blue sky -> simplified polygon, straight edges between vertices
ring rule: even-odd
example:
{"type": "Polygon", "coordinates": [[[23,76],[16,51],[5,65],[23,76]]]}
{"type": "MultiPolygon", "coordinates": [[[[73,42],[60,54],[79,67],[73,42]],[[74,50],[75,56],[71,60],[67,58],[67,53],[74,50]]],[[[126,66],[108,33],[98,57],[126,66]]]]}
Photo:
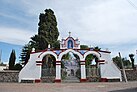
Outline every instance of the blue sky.
{"type": "Polygon", "coordinates": [[[23,45],[27,44],[30,39],[33,35],[37,34],[38,24],[39,18],[39,14],[44,12],[45,9],[50,8],[54,11],[57,19],[58,24],[58,28],[60,33],[59,39],[63,37],[67,37],[68,36],[68,32],[71,31],[72,35],[73,36],[80,39],[81,43],[81,44],[85,44],[89,46],[98,46],[105,50],[106,48],[112,52],[111,54],[112,56],[113,57],[118,55],[118,52],[121,52],[122,56],[128,58],[128,54],[132,53],[136,55],[137,45],[137,25],[137,1],[135,0],[58,0],[4,0],[0,0],[0,48],[2,51],[2,61],[7,63],[12,49],[15,49],[17,58],[17,62],[19,60],[19,56],[23,45]]]}

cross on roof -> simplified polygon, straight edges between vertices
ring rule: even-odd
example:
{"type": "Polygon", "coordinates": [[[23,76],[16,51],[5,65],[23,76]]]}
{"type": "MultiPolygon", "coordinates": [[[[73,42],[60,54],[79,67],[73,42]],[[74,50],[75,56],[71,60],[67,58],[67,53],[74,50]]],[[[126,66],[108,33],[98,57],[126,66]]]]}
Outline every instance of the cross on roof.
{"type": "Polygon", "coordinates": [[[69,38],[71,36],[71,32],[69,32],[69,38]]]}

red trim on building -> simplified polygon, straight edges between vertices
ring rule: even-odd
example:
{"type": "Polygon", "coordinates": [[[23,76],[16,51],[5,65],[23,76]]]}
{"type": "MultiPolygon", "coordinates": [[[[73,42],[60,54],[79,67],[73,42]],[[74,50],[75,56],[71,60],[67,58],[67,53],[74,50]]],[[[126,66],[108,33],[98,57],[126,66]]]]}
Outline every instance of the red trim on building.
{"type": "Polygon", "coordinates": [[[55,61],[58,63],[59,62],[60,63],[62,61],[55,61]]]}
{"type": "Polygon", "coordinates": [[[35,79],[35,83],[40,83],[41,81],[41,79],[35,79]]]}
{"type": "Polygon", "coordinates": [[[88,80],[86,79],[80,79],[80,82],[86,82],[88,80]]]}
{"type": "Polygon", "coordinates": [[[42,61],[36,61],[36,63],[42,63],[42,61]]]}
{"type": "Polygon", "coordinates": [[[33,54],[38,52],[32,52],[29,54],[33,54]]]}
{"type": "Polygon", "coordinates": [[[60,64],[55,64],[58,65],[62,65],[60,64]]]}
{"type": "Polygon", "coordinates": [[[57,83],[61,83],[61,79],[55,79],[54,82],[57,83]]]}
{"type": "Polygon", "coordinates": [[[104,63],[99,63],[99,65],[106,64],[104,63]]]}
{"type": "Polygon", "coordinates": [[[38,66],[42,66],[42,64],[35,64],[38,66]]]}
{"type": "Polygon", "coordinates": [[[82,62],[86,62],[84,61],[79,61],[82,62]]]}
{"type": "Polygon", "coordinates": [[[46,49],[44,50],[38,50],[34,52],[31,52],[31,54],[42,52],[44,52],[48,50],[46,49]]]}
{"type": "Polygon", "coordinates": [[[44,52],[43,50],[42,53],[39,54],[38,58],[40,58],[40,57],[44,52]]]}
{"type": "MultiPolygon", "coordinates": [[[[39,53],[41,54],[37,57],[40,58],[40,57],[44,52],[48,51],[52,51],[54,53],[58,56],[54,51],[56,51],[50,48],[47,48],[47,49],[41,51],[42,53],[39,53]]],[[[50,55],[54,56],[55,55],[49,54],[50,55]]],[[[60,53],[61,53],[61,52],[60,51],[60,53]]]]}
{"type": "Polygon", "coordinates": [[[100,50],[99,52],[110,53],[112,52],[109,51],[104,51],[100,50]]]}
{"type": "Polygon", "coordinates": [[[80,65],[85,65],[85,61],[80,61],[80,65]]]}
{"type": "Polygon", "coordinates": [[[96,62],[105,62],[105,60],[99,60],[96,62]]]}
{"type": "Polygon", "coordinates": [[[97,63],[98,61],[99,65],[101,64],[105,64],[105,60],[98,60],[97,63]]]}
{"type": "Polygon", "coordinates": [[[79,64],[82,65],[86,65],[84,64],[79,64]]]}
{"type": "Polygon", "coordinates": [[[100,82],[108,82],[108,79],[106,78],[102,78],[101,77],[100,82]]]}

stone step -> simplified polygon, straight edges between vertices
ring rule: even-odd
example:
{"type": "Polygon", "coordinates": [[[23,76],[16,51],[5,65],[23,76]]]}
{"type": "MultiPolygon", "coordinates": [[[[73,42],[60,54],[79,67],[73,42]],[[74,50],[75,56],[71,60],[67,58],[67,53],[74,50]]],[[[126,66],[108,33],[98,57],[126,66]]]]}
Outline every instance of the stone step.
{"type": "Polygon", "coordinates": [[[73,76],[67,76],[63,81],[62,79],[62,83],[79,83],[80,81],[77,77],[73,76]]]}
{"type": "Polygon", "coordinates": [[[42,77],[41,80],[42,83],[53,83],[55,79],[55,76],[45,76],[47,77],[42,77]]]}
{"type": "Polygon", "coordinates": [[[79,83],[81,81],[77,80],[63,80],[60,82],[65,83],[79,83]]]}
{"type": "Polygon", "coordinates": [[[78,78],[76,77],[66,77],[65,80],[78,80],[78,78]]]}

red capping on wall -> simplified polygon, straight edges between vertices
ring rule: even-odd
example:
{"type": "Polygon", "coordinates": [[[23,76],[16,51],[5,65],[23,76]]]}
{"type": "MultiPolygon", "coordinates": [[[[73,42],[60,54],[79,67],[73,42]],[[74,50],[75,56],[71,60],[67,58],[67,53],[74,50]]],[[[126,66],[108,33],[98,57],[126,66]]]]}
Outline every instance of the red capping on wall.
{"type": "Polygon", "coordinates": [[[82,65],[86,65],[84,64],[79,64],[82,65]]]}
{"type": "Polygon", "coordinates": [[[104,63],[99,63],[99,65],[106,64],[104,63]]]}
{"type": "Polygon", "coordinates": [[[101,77],[100,82],[108,82],[108,79],[106,78],[102,78],[101,77]]]}
{"type": "Polygon", "coordinates": [[[42,64],[36,64],[36,66],[42,66],[42,64]]]}
{"type": "Polygon", "coordinates": [[[55,79],[54,82],[57,83],[61,83],[61,79],[55,79]]]}
{"type": "Polygon", "coordinates": [[[82,63],[82,64],[79,65],[86,65],[82,63]]]}
{"type": "Polygon", "coordinates": [[[105,62],[105,60],[99,60],[96,62],[105,62]]]}
{"type": "Polygon", "coordinates": [[[88,80],[86,79],[80,79],[80,82],[86,82],[88,80]]]}
{"type": "Polygon", "coordinates": [[[60,64],[55,64],[58,65],[62,65],[60,64]]]}
{"type": "Polygon", "coordinates": [[[32,52],[29,54],[33,54],[38,52],[32,52]]]}
{"type": "Polygon", "coordinates": [[[42,63],[42,61],[36,61],[36,63],[42,63]]]}
{"type": "Polygon", "coordinates": [[[60,63],[62,61],[55,61],[58,63],[59,62],[60,63]]]}
{"type": "Polygon", "coordinates": [[[85,61],[80,61],[80,65],[85,65],[85,61]]]}
{"type": "Polygon", "coordinates": [[[35,83],[40,83],[41,81],[41,79],[35,79],[35,83]]]}
{"type": "Polygon", "coordinates": [[[83,61],[79,61],[81,62],[85,62],[85,60],[83,61]]]}
{"type": "Polygon", "coordinates": [[[100,50],[99,52],[110,53],[112,52],[109,51],[104,51],[100,50]]]}
{"type": "Polygon", "coordinates": [[[44,50],[38,50],[34,52],[31,52],[31,54],[42,52],[46,51],[48,49],[44,50]]]}

